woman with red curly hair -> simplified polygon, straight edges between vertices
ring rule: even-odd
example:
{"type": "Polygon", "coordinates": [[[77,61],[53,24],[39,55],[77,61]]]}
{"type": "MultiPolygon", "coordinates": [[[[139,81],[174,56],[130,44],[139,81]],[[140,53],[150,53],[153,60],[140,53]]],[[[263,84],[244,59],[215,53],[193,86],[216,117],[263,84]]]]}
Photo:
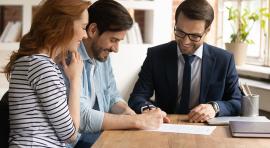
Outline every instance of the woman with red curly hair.
{"type": "Polygon", "coordinates": [[[80,78],[82,71],[83,64],[79,55],[77,49],[81,40],[86,37],[85,28],[88,22],[88,13],[86,9],[90,6],[90,2],[78,0],[47,0],[40,7],[33,19],[30,31],[22,37],[18,51],[12,53],[9,63],[5,67],[4,71],[9,81],[9,109],[10,123],[9,146],[12,147],[65,147],[67,141],[75,141],[80,122],[80,108],[79,104],[80,86],[80,78]],[[64,71],[70,81],[69,86],[65,86],[62,74],[55,63],[62,62],[64,71]],[[67,52],[72,52],[72,61],[67,65],[65,61],[67,52]],[[69,96],[66,95],[66,87],[70,88],[69,96]]]}

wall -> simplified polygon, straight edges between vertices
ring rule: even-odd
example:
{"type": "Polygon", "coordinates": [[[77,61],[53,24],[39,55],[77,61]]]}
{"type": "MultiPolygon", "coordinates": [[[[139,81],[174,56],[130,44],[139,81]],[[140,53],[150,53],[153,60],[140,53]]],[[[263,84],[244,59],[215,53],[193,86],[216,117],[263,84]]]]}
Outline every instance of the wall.
{"type": "Polygon", "coordinates": [[[116,83],[117,81],[117,86],[120,92],[122,97],[127,101],[129,98],[131,92],[132,92],[134,85],[138,78],[138,74],[140,70],[140,68],[143,63],[144,59],[145,59],[148,46],[146,45],[121,45],[120,47],[120,51],[117,53],[112,53],[110,54],[112,61],[113,72],[114,72],[116,83]]]}
{"type": "MultiPolygon", "coordinates": [[[[212,6],[214,10],[215,16],[214,20],[211,26],[210,32],[207,34],[205,42],[206,41],[208,43],[215,45],[217,42],[216,37],[217,39],[217,20],[218,20],[217,18],[218,14],[217,16],[218,1],[216,0],[208,0],[208,1],[212,6]]],[[[173,0],[173,4],[172,17],[172,28],[174,27],[175,21],[175,14],[174,16],[177,6],[184,0],[173,0]]],[[[172,39],[174,39],[174,34],[172,34],[172,39]]]]}

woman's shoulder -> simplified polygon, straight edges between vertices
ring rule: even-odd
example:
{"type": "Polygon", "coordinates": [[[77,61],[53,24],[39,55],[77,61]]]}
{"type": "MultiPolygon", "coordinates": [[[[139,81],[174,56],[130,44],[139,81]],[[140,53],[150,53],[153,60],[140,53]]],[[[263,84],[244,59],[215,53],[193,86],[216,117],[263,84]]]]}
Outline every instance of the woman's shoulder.
{"type": "Polygon", "coordinates": [[[34,54],[36,55],[26,56],[20,59],[26,61],[26,64],[28,64],[28,70],[29,74],[40,73],[38,74],[44,73],[44,74],[50,71],[56,72],[56,69],[58,69],[57,65],[55,63],[49,56],[41,54],[34,54]]]}

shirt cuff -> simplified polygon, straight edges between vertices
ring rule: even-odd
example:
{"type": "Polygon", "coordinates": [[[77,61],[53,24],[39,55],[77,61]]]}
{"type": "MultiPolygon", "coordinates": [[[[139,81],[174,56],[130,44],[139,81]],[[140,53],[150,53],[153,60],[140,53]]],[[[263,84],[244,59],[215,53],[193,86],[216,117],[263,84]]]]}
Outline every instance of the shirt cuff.
{"type": "Polygon", "coordinates": [[[141,113],[143,113],[143,111],[148,110],[152,110],[150,109],[157,108],[155,106],[150,104],[151,105],[146,105],[141,107],[141,113]]]}
{"type": "Polygon", "coordinates": [[[120,101],[125,102],[121,97],[118,97],[116,98],[112,100],[111,99],[109,110],[111,109],[114,104],[120,101]]]}
{"type": "Polygon", "coordinates": [[[81,121],[81,127],[83,128],[79,130],[83,133],[86,132],[94,132],[101,131],[102,126],[104,117],[104,112],[95,110],[94,109],[90,109],[92,110],[86,114],[88,115],[82,115],[84,116],[80,115],[84,118],[81,121]]]}

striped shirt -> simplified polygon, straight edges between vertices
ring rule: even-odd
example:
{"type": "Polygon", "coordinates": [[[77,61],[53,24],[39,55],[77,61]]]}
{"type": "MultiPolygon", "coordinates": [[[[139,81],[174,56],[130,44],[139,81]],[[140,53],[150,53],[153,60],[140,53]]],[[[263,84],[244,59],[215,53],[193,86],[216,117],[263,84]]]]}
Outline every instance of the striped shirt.
{"type": "Polygon", "coordinates": [[[65,141],[69,139],[75,132],[75,128],[67,106],[66,88],[64,82],[61,72],[58,67],[48,56],[39,54],[38,55],[26,56],[16,60],[11,75],[9,90],[9,100],[10,122],[10,130],[9,143],[10,147],[65,147],[65,141]]]}

